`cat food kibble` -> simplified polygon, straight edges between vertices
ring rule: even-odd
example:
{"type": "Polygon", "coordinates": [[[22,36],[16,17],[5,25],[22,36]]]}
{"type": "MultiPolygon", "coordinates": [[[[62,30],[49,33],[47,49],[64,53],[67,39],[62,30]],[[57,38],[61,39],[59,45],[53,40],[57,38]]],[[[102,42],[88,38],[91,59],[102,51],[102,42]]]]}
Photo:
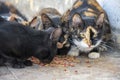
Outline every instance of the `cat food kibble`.
{"type": "Polygon", "coordinates": [[[44,64],[40,62],[37,58],[33,57],[31,59],[32,62],[36,64],[39,64],[41,66],[45,66],[58,67],[58,66],[65,67],[75,67],[76,64],[80,62],[77,58],[69,56],[56,56],[50,64],[48,64],[42,65],[44,64]]]}

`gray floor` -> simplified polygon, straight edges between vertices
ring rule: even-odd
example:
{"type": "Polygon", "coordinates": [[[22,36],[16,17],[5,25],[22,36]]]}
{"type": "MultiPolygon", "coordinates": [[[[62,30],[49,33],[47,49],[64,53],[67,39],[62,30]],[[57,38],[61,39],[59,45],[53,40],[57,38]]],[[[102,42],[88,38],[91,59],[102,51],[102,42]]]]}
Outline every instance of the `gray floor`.
{"type": "Polygon", "coordinates": [[[102,54],[101,58],[97,59],[89,59],[85,56],[81,56],[79,57],[80,63],[79,63],[73,67],[58,67],[42,66],[36,65],[36,64],[31,67],[27,67],[23,69],[14,69],[10,67],[6,66],[2,67],[0,67],[0,80],[120,80],[120,53],[118,52],[110,52],[102,54]]]}

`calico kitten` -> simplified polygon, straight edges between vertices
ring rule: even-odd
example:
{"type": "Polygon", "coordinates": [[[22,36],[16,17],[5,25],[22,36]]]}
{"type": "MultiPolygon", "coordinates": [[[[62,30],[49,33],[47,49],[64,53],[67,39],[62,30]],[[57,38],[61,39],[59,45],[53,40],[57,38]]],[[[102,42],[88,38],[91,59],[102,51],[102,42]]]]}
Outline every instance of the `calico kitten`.
{"type": "Polygon", "coordinates": [[[17,68],[24,68],[25,66],[29,66],[33,64],[29,61],[27,59],[32,56],[37,57],[41,61],[45,63],[50,63],[53,59],[57,52],[57,48],[56,44],[61,34],[61,28],[57,28],[53,30],[49,29],[45,31],[36,30],[29,27],[30,26],[25,26],[19,23],[15,22],[11,22],[7,21],[0,17],[0,48],[0,63],[3,64],[6,62],[8,62],[12,63],[12,67],[17,68]]]}
{"type": "Polygon", "coordinates": [[[102,44],[110,41],[111,39],[111,31],[109,23],[107,16],[105,12],[96,1],[97,0],[77,0],[73,5],[71,9],[69,9],[64,15],[63,13],[62,21],[62,25],[65,29],[66,27],[66,31],[63,31],[70,34],[70,38],[73,45],[71,50],[68,54],[68,55],[77,56],[79,55],[79,52],[90,53],[87,55],[91,58],[96,58],[100,57],[100,52],[105,49],[106,51],[106,47],[104,46],[102,46],[102,44]]]}
{"type": "MultiPolygon", "coordinates": [[[[61,15],[56,9],[52,8],[43,8],[38,14],[39,17],[40,15],[40,20],[38,20],[38,18],[37,17],[35,21],[35,18],[33,22],[38,24],[40,22],[36,22],[38,21],[42,22],[41,23],[41,25],[37,28],[34,29],[45,30],[49,28],[55,29],[61,27],[61,15]]],[[[57,43],[57,47],[58,49],[57,54],[60,55],[66,55],[70,49],[71,46],[69,40],[68,42],[69,36],[69,35],[63,32],[63,28],[62,30],[62,33],[57,43]]]]}
{"type": "Polygon", "coordinates": [[[9,21],[15,21],[20,23],[24,23],[22,22],[27,21],[27,18],[21,13],[20,12],[20,11],[15,8],[12,4],[8,2],[4,2],[0,1],[0,16],[1,16],[5,19],[9,21]]]}

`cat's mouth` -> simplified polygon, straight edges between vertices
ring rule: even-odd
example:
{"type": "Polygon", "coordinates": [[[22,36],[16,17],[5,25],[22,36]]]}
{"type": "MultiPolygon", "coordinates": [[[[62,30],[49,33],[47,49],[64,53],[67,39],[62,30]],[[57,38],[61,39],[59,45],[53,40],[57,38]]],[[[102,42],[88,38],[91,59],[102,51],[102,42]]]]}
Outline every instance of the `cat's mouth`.
{"type": "Polygon", "coordinates": [[[76,46],[79,50],[84,52],[88,52],[92,50],[98,46],[101,42],[101,40],[98,40],[96,44],[94,45],[92,45],[90,46],[83,41],[81,41],[74,39],[73,42],[75,46],[76,44],[76,46]]]}

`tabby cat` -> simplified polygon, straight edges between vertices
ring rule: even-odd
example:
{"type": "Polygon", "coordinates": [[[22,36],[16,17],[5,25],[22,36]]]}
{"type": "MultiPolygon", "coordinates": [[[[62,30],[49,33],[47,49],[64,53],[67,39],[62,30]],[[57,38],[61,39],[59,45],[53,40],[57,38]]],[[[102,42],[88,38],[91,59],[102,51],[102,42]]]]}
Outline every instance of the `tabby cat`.
{"type": "Polygon", "coordinates": [[[50,29],[50,28],[45,31],[36,30],[29,27],[30,26],[25,26],[21,24],[16,22],[12,22],[4,20],[1,16],[0,19],[0,51],[0,65],[2,65],[7,62],[10,62],[14,68],[25,68],[23,67],[32,65],[31,61],[27,60],[28,58],[32,56],[36,57],[42,61],[42,62],[46,63],[50,63],[54,57],[57,53],[57,47],[56,45],[59,38],[61,34],[61,28],[57,28],[53,30],[50,29]]]}
{"type": "Polygon", "coordinates": [[[74,45],[71,47],[71,51],[69,51],[68,55],[77,56],[80,54],[78,53],[90,53],[87,55],[91,58],[96,58],[100,57],[101,50],[102,51],[108,49],[104,46],[101,45],[104,45],[111,40],[111,31],[109,23],[107,16],[105,12],[96,1],[97,0],[77,0],[73,5],[71,9],[70,9],[65,13],[63,14],[62,19],[62,27],[66,29],[63,30],[65,30],[64,32],[70,35],[70,42],[74,45]]]}

